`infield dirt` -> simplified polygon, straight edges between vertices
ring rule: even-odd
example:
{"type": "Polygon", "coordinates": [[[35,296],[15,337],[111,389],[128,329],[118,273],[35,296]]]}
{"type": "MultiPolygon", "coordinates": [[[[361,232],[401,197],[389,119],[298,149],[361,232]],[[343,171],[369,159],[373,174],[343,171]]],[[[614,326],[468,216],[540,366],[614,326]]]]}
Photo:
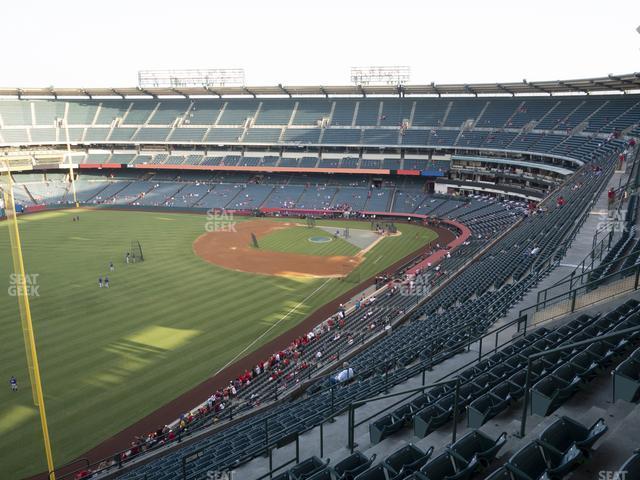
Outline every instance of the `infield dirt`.
{"type": "Polygon", "coordinates": [[[295,277],[321,277],[325,278],[342,277],[348,274],[362,262],[364,254],[375,245],[377,241],[354,256],[321,256],[263,250],[251,247],[253,233],[258,240],[273,231],[296,227],[295,223],[264,220],[250,220],[235,224],[234,231],[220,231],[208,232],[198,237],[193,244],[194,253],[201,258],[210,263],[227,269],[250,273],[295,277]]]}

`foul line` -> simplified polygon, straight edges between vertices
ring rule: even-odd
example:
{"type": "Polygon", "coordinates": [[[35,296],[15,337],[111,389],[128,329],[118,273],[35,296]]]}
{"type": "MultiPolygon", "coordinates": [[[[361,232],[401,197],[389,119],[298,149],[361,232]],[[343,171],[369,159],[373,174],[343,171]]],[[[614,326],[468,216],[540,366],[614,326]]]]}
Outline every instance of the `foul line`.
{"type": "Polygon", "coordinates": [[[311,297],[317,293],[321,289],[332,279],[328,278],[324,283],[296,305],[287,313],[279,320],[268,329],[264,332],[234,357],[226,364],[217,371],[213,376],[217,375],[233,363],[248,350],[254,345],[263,337],[267,334],[284,320],[295,311],[311,297]]]}

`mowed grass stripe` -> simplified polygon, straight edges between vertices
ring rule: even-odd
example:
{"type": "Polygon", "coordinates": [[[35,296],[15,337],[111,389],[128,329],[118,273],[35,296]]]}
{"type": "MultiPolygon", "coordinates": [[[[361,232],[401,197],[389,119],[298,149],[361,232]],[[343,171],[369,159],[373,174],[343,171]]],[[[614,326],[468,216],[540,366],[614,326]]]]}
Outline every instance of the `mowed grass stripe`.
{"type": "MultiPolygon", "coordinates": [[[[266,331],[325,281],[320,279],[302,281],[227,271],[207,263],[193,255],[192,242],[205,231],[206,215],[161,214],[175,221],[160,221],[153,212],[81,211],[79,224],[70,220],[75,211],[46,213],[21,218],[21,232],[28,273],[38,273],[40,296],[31,299],[56,464],[63,464],[203,381],[266,331]],[[153,344],[152,334],[159,329],[187,336],[185,342],[166,349],[130,342],[136,335],[153,344]],[[124,265],[124,254],[133,239],[141,241],[147,261],[136,265],[124,265]],[[108,291],[97,287],[97,276],[106,274],[110,277],[112,286],[108,291]],[[117,266],[114,274],[107,271],[110,259],[117,266]]],[[[0,305],[4,348],[0,352],[0,369],[6,378],[13,374],[19,378],[21,390],[13,396],[7,389],[0,389],[0,426],[13,411],[27,414],[0,435],[0,478],[20,478],[44,470],[38,415],[32,404],[16,298],[1,294],[0,305]]],[[[349,282],[331,280],[248,351],[254,350],[300,322],[309,313],[354,285],[349,282]]],[[[416,247],[413,242],[391,243],[389,248],[380,249],[393,239],[387,239],[366,255],[384,253],[384,258],[370,269],[378,271],[416,247]]],[[[11,266],[6,223],[0,223],[0,248],[4,261],[0,262],[0,287],[6,290],[11,266]]],[[[282,248],[297,248],[293,239],[282,248]]]]}

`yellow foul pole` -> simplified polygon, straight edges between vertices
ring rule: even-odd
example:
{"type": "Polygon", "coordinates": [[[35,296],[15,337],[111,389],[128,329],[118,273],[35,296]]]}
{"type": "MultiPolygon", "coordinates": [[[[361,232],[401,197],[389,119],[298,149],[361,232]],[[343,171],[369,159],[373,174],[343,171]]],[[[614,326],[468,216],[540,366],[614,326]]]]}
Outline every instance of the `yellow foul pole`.
{"type": "Polygon", "coordinates": [[[5,162],[6,172],[3,176],[7,181],[3,189],[4,206],[9,228],[14,269],[16,294],[18,298],[25,342],[26,350],[30,373],[34,403],[39,409],[45,452],[50,480],[55,480],[55,469],[50,440],[43,391],[37,354],[29,301],[29,291],[24,266],[13,191],[13,181],[7,164],[5,162]]]}

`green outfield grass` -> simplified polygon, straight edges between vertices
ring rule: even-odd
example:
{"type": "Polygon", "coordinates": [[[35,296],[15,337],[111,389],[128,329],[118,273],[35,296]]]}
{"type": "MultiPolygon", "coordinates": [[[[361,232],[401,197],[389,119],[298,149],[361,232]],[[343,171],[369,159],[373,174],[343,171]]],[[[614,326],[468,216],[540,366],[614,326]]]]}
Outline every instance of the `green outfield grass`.
{"type": "Polygon", "coordinates": [[[321,229],[316,227],[312,228],[301,226],[296,226],[282,230],[277,230],[264,236],[259,239],[259,248],[263,250],[269,250],[283,252],[305,254],[319,256],[355,256],[360,250],[360,249],[342,238],[334,238],[332,235],[321,229]],[[330,240],[326,243],[315,243],[309,240],[312,237],[322,237],[330,240]]]}
{"type": "MultiPolygon", "coordinates": [[[[311,312],[355,285],[338,279],[290,279],[223,270],[194,256],[191,242],[205,231],[205,215],[100,210],[80,212],[80,223],[70,220],[79,211],[53,211],[22,217],[20,224],[27,273],[37,275],[37,295],[30,298],[56,465],[66,463],[203,381],[242,352],[253,340],[260,338],[250,352],[297,324],[311,312]],[[146,262],[126,266],[124,256],[134,238],[143,245],[146,262]],[[97,278],[109,274],[111,289],[98,289],[97,278]],[[259,336],[282,318],[287,318],[264,337],[259,336]],[[114,261],[116,272],[108,272],[109,261],[114,261]]],[[[7,222],[0,222],[0,287],[0,330],[3,336],[0,357],[0,435],[0,479],[16,479],[45,470],[39,420],[32,403],[16,297],[11,296],[11,265],[7,222]],[[10,392],[8,379],[15,374],[21,387],[18,393],[10,392]]],[[[353,279],[368,278],[436,237],[432,231],[408,225],[398,225],[403,235],[383,240],[366,254],[365,261],[349,276],[353,279]]],[[[345,222],[318,221],[318,225],[347,226],[345,222]]],[[[300,240],[308,248],[308,228],[300,240]]],[[[290,242],[289,252],[302,248],[295,242],[290,242]]]]}

